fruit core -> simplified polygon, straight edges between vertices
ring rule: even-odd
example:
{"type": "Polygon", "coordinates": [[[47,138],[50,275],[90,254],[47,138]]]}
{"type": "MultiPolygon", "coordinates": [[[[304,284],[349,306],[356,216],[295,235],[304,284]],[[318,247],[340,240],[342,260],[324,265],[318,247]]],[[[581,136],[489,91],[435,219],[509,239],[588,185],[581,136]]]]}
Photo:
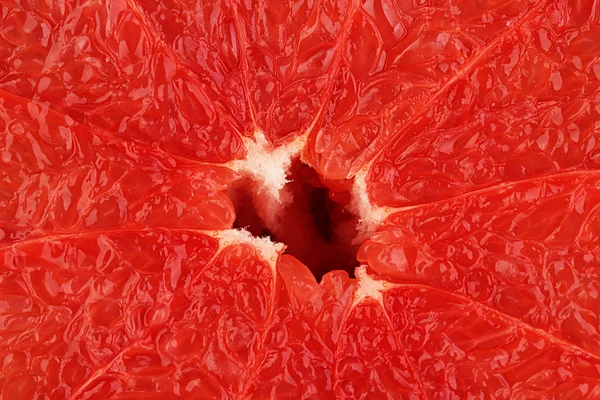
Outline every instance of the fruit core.
{"type": "Polygon", "coordinates": [[[358,246],[355,242],[356,235],[357,217],[330,198],[328,189],[322,184],[316,171],[298,160],[292,162],[287,177],[287,182],[276,199],[260,188],[260,184],[249,177],[239,181],[229,190],[228,194],[234,205],[236,213],[234,228],[244,228],[254,236],[263,237],[268,236],[274,241],[282,243],[286,246],[286,253],[295,257],[307,266],[318,280],[326,273],[333,270],[346,270],[352,277],[358,264],[356,257],[358,246]]]}

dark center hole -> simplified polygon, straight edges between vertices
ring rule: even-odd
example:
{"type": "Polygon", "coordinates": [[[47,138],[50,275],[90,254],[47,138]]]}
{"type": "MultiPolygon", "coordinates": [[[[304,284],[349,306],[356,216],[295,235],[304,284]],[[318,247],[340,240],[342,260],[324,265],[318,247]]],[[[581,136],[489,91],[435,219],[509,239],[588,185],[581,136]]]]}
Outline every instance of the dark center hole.
{"type": "Polygon", "coordinates": [[[272,240],[283,243],[287,246],[286,253],[296,257],[310,269],[318,281],[326,273],[333,270],[346,270],[350,276],[354,276],[354,269],[358,264],[356,257],[358,246],[351,243],[356,234],[356,217],[345,209],[343,205],[334,202],[329,196],[329,190],[321,183],[317,174],[313,169],[299,162],[294,162],[287,178],[291,180],[282,192],[283,202],[280,204],[255,191],[256,185],[249,180],[240,182],[228,192],[236,211],[235,228],[245,228],[256,236],[270,236],[272,240]]]}

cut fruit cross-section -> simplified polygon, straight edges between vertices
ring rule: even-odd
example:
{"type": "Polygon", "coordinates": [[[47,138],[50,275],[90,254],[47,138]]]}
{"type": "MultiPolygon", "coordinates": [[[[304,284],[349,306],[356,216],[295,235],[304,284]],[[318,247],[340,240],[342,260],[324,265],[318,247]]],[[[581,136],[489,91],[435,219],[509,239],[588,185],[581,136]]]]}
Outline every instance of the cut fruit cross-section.
{"type": "Polygon", "coordinates": [[[243,1],[102,0],[93,2],[5,2],[0,21],[0,400],[190,399],[600,399],[600,2],[592,0],[497,0],[243,1]]]}

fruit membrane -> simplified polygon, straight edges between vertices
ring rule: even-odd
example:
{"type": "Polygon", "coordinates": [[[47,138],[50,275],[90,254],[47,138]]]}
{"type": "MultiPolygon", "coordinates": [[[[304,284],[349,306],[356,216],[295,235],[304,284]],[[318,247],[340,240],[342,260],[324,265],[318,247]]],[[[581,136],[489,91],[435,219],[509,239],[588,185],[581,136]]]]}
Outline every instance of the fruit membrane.
{"type": "Polygon", "coordinates": [[[0,399],[600,399],[600,3],[593,0],[349,0],[241,1],[102,0],[58,2],[3,2],[0,26],[0,399]]]}

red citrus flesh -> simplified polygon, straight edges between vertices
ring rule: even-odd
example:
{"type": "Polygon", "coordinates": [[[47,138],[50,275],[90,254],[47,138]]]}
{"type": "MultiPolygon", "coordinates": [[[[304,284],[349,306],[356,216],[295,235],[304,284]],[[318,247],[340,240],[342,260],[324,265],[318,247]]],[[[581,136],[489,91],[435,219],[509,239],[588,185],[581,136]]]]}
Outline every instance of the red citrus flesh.
{"type": "Polygon", "coordinates": [[[600,399],[600,4],[593,0],[528,0],[219,1],[160,1],[108,0],[92,2],[4,2],[0,23],[0,399],[600,399]]]}

